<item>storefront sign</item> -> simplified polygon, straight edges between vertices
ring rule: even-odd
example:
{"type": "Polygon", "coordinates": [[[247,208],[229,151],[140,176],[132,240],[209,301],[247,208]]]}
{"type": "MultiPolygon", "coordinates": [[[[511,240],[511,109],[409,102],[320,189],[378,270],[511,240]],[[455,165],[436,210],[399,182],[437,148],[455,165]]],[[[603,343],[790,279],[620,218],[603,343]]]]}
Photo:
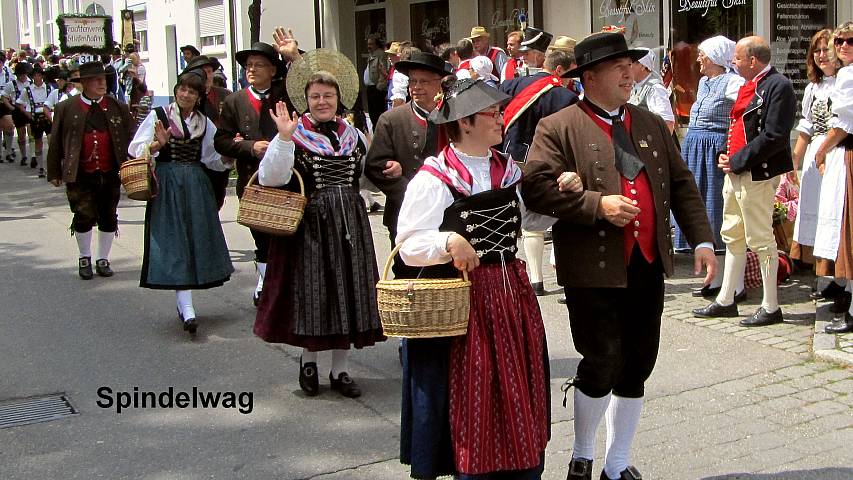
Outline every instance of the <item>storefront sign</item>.
{"type": "Polygon", "coordinates": [[[806,63],[811,36],[821,29],[834,25],[835,2],[831,0],[815,1],[777,1],[772,2],[771,9],[771,27],[770,42],[772,53],[772,62],[778,71],[789,78],[793,83],[797,98],[801,101],[808,79],[806,73],[806,63]]]}
{"type": "Polygon", "coordinates": [[[104,16],[72,15],[59,15],[56,22],[59,29],[59,39],[61,51],[65,53],[92,53],[111,54],[113,49],[112,17],[104,16]]]}
{"type": "Polygon", "coordinates": [[[747,0],[678,0],[679,7],[677,11],[680,12],[685,12],[697,10],[701,10],[703,17],[707,15],[710,10],[718,7],[725,8],[731,8],[744,5],[747,5],[747,0]]]}
{"type": "Polygon", "coordinates": [[[654,48],[663,45],[662,18],[661,0],[592,0],[592,31],[599,31],[606,26],[614,26],[624,28],[624,34],[630,46],[654,48]]]}
{"type": "Polygon", "coordinates": [[[433,52],[437,46],[450,41],[449,18],[449,6],[447,0],[434,0],[436,1],[424,2],[410,5],[410,14],[411,28],[414,44],[424,51],[433,52]]]}

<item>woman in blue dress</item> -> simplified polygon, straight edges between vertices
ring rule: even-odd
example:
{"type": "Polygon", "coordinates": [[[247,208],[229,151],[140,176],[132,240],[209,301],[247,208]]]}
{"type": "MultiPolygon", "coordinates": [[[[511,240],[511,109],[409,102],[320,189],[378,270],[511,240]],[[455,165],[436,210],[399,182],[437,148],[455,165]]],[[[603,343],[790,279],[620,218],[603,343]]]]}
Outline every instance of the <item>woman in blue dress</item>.
{"type": "MultiPolygon", "coordinates": [[[[724,244],[720,236],[722,221],[723,203],[722,192],[724,173],[717,166],[717,155],[725,149],[730,112],[744,79],[732,71],[732,59],[734,54],[735,42],[723,36],[715,36],[700,43],[697,61],[702,77],[699,82],[696,99],[691,108],[689,129],[682,146],[682,155],[693,174],[700,192],[705,202],[707,212],[715,237],[715,244],[718,254],[724,253],[724,244]]],[[[722,272],[718,272],[717,277],[708,285],[694,292],[695,296],[714,296],[722,283],[722,272]]],[[[686,252],[692,248],[676,224],[675,251],[686,252]]],[[[739,294],[744,291],[742,281],[737,290],[739,294]]]]}
{"type": "Polygon", "coordinates": [[[216,128],[211,121],[197,110],[205,91],[205,80],[200,73],[193,71],[180,75],[174,88],[175,102],[165,107],[157,107],[151,111],[140,126],[128,149],[130,155],[135,158],[141,157],[147,147],[156,159],[155,173],[158,186],[156,194],[146,205],[143,259],[140,282],[142,288],[176,290],[178,317],[186,331],[193,336],[198,328],[192,298],[192,290],[214,288],[229,280],[234,271],[222,229],[213,188],[202,166],[223,172],[227,167],[212,145],[216,128]]]}

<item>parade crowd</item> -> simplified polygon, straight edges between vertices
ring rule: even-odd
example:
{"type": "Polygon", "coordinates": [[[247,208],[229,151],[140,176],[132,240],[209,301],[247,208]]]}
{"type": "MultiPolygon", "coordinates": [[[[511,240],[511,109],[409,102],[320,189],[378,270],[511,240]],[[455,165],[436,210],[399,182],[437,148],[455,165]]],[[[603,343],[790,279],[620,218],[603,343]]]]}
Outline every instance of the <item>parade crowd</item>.
{"type": "Polygon", "coordinates": [[[564,290],[574,347],[583,357],[564,391],[573,387],[574,441],[567,479],[592,479],[597,427],[604,421],[608,433],[600,479],[641,480],[629,457],[642,410],[645,384],[657,360],[666,276],[672,275],[675,252],[694,253],[696,276],[705,271],[703,286],[693,294],[714,299],[693,314],[704,317],[738,317],[749,258],[757,259],[763,302],[741,325],[758,327],[784,321],[777,297],[780,257],[773,231],[774,205],[780,182],[800,186],[792,255],[815,258],[816,274],[833,280],[813,297],[831,300],[838,320],[826,328],[831,334],[853,331],[853,33],[853,22],[814,33],[808,51],[808,83],[800,113],[791,81],[772,68],[769,44],[756,35],[734,40],[718,35],[699,43],[697,59],[702,76],[685,135],[681,141],[656,50],[630,48],[620,30],[599,32],[578,41],[530,27],[507,35],[506,51],[493,45],[487,29],[474,26],[469,37],[427,53],[406,42],[369,37],[367,67],[360,73],[344,55],[328,49],[301,51],[291,31],[276,27],[271,43],[259,42],[236,54],[246,87],[234,93],[226,90],[220,64],[189,45],[182,48],[186,66],[174,83],[172,104],[152,108],[144,70],[131,45],[109,57],[81,63],[54,53],[8,52],[1,71],[2,159],[34,168],[54,186],[64,186],[73,216],[70,228],[79,248],[78,273],[83,280],[112,276],[110,249],[118,230],[119,166],[129,159],[149,158],[157,189],[146,205],[140,287],[175,291],[177,318],[191,336],[200,328],[191,291],[220,287],[234,272],[219,216],[233,169],[238,199],[253,185],[304,193],[308,203],[295,233],[283,237],[252,228],[258,281],[250,296],[257,309],[253,332],[263,340],[302,348],[298,381],[306,396],[320,395],[319,352],[331,352],[330,388],[352,399],[363,393],[348,371],[348,351],[385,341],[376,294],[379,276],[368,212],[376,209],[373,193],[385,194],[383,221],[395,252],[392,271],[396,279],[455,278],[464,270],[470,281],[470,310],[465,336],[403,339],[400,354],[403,368],[400,455],[414,478],[541,479],[550,431],[549,357],[538,296],[545,294],[542,271],[545,237],[551,232],[557,281],[564,290]],[[97,255],[92,252],[93,227],[97,226],[97,255]],[[517,258],[519,239],[527,262],[517,258]]]}

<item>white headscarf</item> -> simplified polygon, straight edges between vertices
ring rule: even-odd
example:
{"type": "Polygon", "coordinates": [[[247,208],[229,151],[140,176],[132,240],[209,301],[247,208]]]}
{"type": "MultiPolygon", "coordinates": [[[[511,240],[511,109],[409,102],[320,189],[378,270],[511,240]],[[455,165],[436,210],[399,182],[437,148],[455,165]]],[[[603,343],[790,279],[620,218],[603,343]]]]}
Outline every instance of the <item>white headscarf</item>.
{"type": "Polygon", "coordinates": [[[495,81],[499,80],[492,74],[493,64],[489,58],[485,56],[478,56],[470,59],[470,68],[474,70],[478,74],[479,78],[485,80],[489,79],[495,81]]]}
{"type": "Polygon", "coordinates": [[[715,64],[721,66],[727,71],[734,71],[732,63],[736,43],[724,36],[716,36],[707,39],[700,43],[698,48],[715,64]]]}
{"type": "Polygon", "coordinates": [[[656,73],[659,69],[658,67],[657,56],[653,50],[646,48],[638,48],[638,50],[646,50],[647,54],[643,57],[638,60],[639,62],[649,70],[656,73]]]}

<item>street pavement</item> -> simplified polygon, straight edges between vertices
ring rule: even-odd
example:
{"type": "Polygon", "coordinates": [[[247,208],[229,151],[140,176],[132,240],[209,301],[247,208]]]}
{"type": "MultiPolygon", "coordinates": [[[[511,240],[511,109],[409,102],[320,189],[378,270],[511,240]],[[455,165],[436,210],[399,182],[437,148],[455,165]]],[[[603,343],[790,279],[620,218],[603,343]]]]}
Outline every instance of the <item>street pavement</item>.
{"type": "MultiPolygon", "coordinates": [[[[55,421],[0,429],[0,479],[408,479],[407,469],[399,464],[400,371],[396,339],[351,354],[350,371],[365,393],[355,401],[330,391],[325,377],[331,359],[320,355],[321,395],[305,398],[298,386],[299,349],[265,343],[252,336],[251,291],[256,280],[249,231],[235,223],[237,201],[232,190],[220,215],[236,271],[226,286],[193,294],[200,323],[198,339],[190,340],[176,319],[174,293],[139,289],[144,204],[123,199],[119,209],[121,231],[111,254],[116,277],[81,281],[76,274],[76,244],[68,229],[70,218],[64,192],[36,179],[29,169],[3,163],[0,174],[0,409],[16,399],[64,391],[78,413],[55,421]],[[115,408],[100,408],[98,390],[104,386],[116,391],[191,391],[194,386],[209,392],[252,392],[252,413],[244,414],[233,408],[130,408],[117,413],[115,408]]],[[[698,320],[688,312],[705,301],[689,296],[700,280],[689,274],[692,259],[679,256],[677,277],[668,281],[659,361],[647,388],[646,404],[631,458],[647,479],[747,479],[752,480],[853,479],[853,374],[844,351],[851,339],[830,339],[819,347],[837,356],[816,356],[811,343],[827,312],[807,300],[811,278],[802,274],[780,290],[787,323],[756,329],[743,329],[732,320],[698,320]]],[[[570,400],[564,409],[560,386],[575,372],[579,357],[572,345],[565,308],[555,302],[559,296],[552,269],[547,268],[546,285],[552,294],[540,298],[551,358],[552,438],[547,451],[544,479],[564,479],[571,452],[573,417],[570,400]]],[[[371,217],[380,266],[390,249],[379,213],[371,217]]],[[[750,291],[750,299],[740,312],[746,316],[756,308],[760,291],[750,291]]],[[[600,428],[595,470],[603,465],[604,427],[600,428]]]]}

